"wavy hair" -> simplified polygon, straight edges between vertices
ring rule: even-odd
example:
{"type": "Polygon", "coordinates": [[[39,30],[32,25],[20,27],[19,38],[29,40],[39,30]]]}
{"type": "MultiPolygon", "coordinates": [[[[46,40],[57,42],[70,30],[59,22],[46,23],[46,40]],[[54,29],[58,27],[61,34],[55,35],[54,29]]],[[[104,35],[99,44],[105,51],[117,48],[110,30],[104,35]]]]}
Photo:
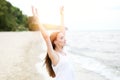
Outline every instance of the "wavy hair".
{"type": "MultiPolygon", "coordinates": [[[[46,68],[49,74],[49,76],[53,77],[54,78],[56,76],[54,71],[52,67],[52,62],[48,54],[48,52],[45,58],[45,62],[46,68]]],[[[52,44],[54,50],[56,48],[56,44],[55,46],[54,42],[57,38],[57,36],[59,32],[53,32],[50,36],[50,40],[52,44]]]]}

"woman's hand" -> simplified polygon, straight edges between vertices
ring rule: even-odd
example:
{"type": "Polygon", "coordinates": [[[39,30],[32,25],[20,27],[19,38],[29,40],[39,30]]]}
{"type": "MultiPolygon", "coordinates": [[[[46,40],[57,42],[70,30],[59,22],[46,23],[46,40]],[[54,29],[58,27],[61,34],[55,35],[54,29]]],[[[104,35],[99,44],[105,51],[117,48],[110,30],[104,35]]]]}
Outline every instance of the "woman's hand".
{"type": "Polygon", "coordinates": [[[32,5],[32,14],[34,18],[35,23],[38,24],[40,23],[39,19],[39,15],[38,14],[37,8],[34,8],[32,5]]]}

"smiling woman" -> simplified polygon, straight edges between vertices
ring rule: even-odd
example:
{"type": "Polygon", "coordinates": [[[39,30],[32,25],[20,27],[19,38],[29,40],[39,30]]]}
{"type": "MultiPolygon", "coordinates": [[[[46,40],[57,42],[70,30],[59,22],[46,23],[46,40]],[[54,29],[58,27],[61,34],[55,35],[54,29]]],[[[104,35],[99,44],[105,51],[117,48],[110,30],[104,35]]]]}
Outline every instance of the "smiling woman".
{"type": "Polygon", "coordinates": [[[64,47],[66,43],[65,34],[65,27],[64,27],[58,31],[51,33],[49,37],[49,35],[44,27],[41,23],[37,14],[37,12],[36,8],[33,8],[33,15],[35,18],[36,24],[38,25],[40,33],[41,33],[46,44],[47,49],[47,53],[45,59],[45,63],[46,69],[50,77],[55,78],[55,80],[75,80],[74,70],[73,70],[74,68],[71,63],[70,58],[68,58],[68,56],[67,52],[64,51],[64,47]]]}

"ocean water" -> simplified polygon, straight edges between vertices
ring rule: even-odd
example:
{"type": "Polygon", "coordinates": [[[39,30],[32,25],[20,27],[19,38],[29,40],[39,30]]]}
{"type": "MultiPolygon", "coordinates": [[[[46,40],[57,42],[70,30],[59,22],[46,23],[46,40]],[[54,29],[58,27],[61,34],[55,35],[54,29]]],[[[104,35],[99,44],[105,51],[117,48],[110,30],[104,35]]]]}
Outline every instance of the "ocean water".
{"type": "Polygon", "coordinates": [[[67,33],[67,37],[68,45],[72,47],[77,49],[77,48],[79,49],[93,51],[101,52],[110,53],[120,53],[120,31],[80,31],[82,32],[78,31],[68,31],[67,33]]]}
{"type": "Polygon", "coordinates": [[[120,80],[120,31],[67,31],[66,36],[67,42],[66,47],[68,51],[69,52],[76,55],[78,58],[75,60],[74,61],[80,65],[82,67],[86,69],[94,72],[104,77],[108,80],[120,80]]]}

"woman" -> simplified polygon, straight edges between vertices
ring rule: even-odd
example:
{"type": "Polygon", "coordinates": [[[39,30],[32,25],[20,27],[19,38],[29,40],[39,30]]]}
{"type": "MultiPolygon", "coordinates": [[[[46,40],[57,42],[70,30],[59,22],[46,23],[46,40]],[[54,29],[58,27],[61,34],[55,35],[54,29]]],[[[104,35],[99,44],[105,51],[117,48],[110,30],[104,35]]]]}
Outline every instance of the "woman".
{"type": "Polygon", "coordinates": [[[51,77],[55,78],[55,80],[75,80],[74,77],[73,71],[69,60],[68,61],[68,56],[63,50],[64,47],[66,42],[65,37],[65,30],[63,27],[62,31],[58,32],[53,32],[50,36],[49,38],[49,36],[44,28],[39,22],[39,20],[35,12],[37,11],[34,9],[33,10],[34,12],[35,10],[34,15],[36,18],[37,23],[39,27],[39,29],[46,43],[47,47],[47,54],[45,60],[46,67],[48,72],[51,77]]]}

